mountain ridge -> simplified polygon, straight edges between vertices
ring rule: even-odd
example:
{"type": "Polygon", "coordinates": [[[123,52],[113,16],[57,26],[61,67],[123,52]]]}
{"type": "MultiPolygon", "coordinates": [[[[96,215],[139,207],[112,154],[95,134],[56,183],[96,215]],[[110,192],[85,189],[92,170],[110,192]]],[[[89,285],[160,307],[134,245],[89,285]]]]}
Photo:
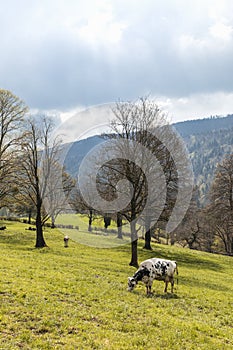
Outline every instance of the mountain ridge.
{"type": "Polygon", "coordinates": [[[212,116],[207,118],[188,120],[180,122],[177,122],[172,124],[182,137],[186,137],[190,135],[194,135],[199,134],[204,132],[208,132],[216,130],[228,129],[229,127],[233,127],[233,114],[229,114],[226,116],[212,116]]]}
{"type": "MultiPolygon", "coordinates": [[[[201,206],[206,200],[206,195],[209,189],[218,163],[228,154],[233,153],[233,114],[223,117],[216,116],[208,118],[189,120],[172,124],[174,127],[184,140],[192,163],[195,180],[195,184],[198,185],[200,191],[199,200],[201,206]]],[[[101,135],[97,135],[72,143],[70,146],[66,157],[64,163],[66,170],[70,175],[76,178],[81,161],[90,150],[105,140],[101,135]]]]}

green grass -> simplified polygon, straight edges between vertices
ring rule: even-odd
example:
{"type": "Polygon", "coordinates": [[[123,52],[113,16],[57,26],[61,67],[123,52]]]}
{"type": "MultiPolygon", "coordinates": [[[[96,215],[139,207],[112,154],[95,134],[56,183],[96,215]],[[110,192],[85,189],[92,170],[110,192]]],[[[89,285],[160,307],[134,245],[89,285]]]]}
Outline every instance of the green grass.
{"type": "Polygon", "coordinates": [[[99,229],[104,227],[103,217],[96,218],[93,223],[92,228],[92,232],[87,232],[88,226],[88,220],[87,216],[80,215],[74,214],[60,214],[56,220],[56,224],[69,225],[78,226],[80,230],[63,228],[59,230],[65,235],[68,235],[70,238],[79,243],[94,247],[101,248],[110,248],[120,246],[130,242],[129,231],[128,226],[124,225],[124,233],[127,232],[127,235],[124,235],[123,239],[117,239],[117,228],[115,223],[112,219],[112,223],[106,232],[100,231],[99,229]],[[111,229],[114,229],[115,233],[111,233],[111,229]]]}
{"type": "Polygon", "coordinates": [[[88,226],[88,217],[75,214],[61,214],[57,217],[56,222],[56,224],[70,225],[79,226],[79,229],[82,230],[87,230],[88,226]]]}
{"type": "Polygon", "coordinates": [[[233,343],[233,284],[232,279],[233,259],[229,257],[198,252],[170,246],[154,245],[154,252],[142,251],[142,241],[139,245],[139,261],[154,256],[176,259],[179,265],[179,285],[174,294],[163,295],[163,283],[155,281],[153,287],[154,294],[148,298],[145,293],[145,286],[139,285],[131,294],[127,290],[127,277],[133,275],[135,269],[129,266],[130,247],[126,245],[112,249],[99,249],[80,244],[71,240],[68,248],[63,248],[63,234],[56,230],[45,230],[45,237],[49,248],[35,250],[35,232],[25,231],[26,225],[6,222],[7,231],[0,231],[0,335],[0,349],[8,350],[21,349],[25,350],[40,349],[135,349],[144,350],[171,349],[176,350],[195,349],[232,349],[233,343]]]}
{"type": "MultiPolygon", "coordinates": [[[[76,214],[59,214],[56,220],[56,224],[61,224],[68,225],[70,224],[74,226],[79,226],[80,231],[81,230],[86,231],[88,227],[88,218],[86,215],[76,214]]],[[[93,229],[97,228],[104,228],[104,221],[102,216],[95,216],[95,218],[92,224],[93,229]]],[[[131,232],[130,231],[130,227],[128,223],[125,221],[126,222],[122,221],[124,222],[123,231],[127,233],[131,232]]],[[[117,226],[115,221],[111,219],[111,224],[108,228],[108,230],[114,229],[117,230],[117,226]]]]}

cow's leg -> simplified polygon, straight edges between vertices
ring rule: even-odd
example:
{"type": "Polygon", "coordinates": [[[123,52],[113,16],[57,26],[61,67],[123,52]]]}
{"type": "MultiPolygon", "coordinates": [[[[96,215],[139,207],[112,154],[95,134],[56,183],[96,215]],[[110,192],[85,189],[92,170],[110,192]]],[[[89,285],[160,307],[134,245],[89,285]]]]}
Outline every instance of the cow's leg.
{"type": "Polygon", "coordinates": [[[168,283],[168,281],[165,281],[165,286],[164,293],[167,293],[168,283]]]}
{"type": "Polygon", "coordinates": [[[153,282],[154,281],[150,282],[146,285],[147,291],[147,295],[153,294],[152,293],[151,291],[153,282]]]}
{"type": "Polygon", "coordinates": [[[171,282],[171,293],[173,293],[174,287],[174,279],[172,278],[170,282],[171,282]]]}
{"type": "Polygon", "coordinates": [[[147,295],[150,295],[151,293],[151,285],[148,284],[146,287],[147,289],[147,295]]]}

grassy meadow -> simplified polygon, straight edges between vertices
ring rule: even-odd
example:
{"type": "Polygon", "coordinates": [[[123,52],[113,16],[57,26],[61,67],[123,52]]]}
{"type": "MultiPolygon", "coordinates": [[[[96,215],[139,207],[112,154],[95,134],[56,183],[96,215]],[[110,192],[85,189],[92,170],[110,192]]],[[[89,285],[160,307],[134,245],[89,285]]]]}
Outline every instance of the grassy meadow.
{"type": "Polygon", "coordinates": [[[133,275],[135,268],[129,266],[130,246],[124,245],[113,248],[96,248],[81,244],[71,238],[68,249],[63,247],[63,234],[56,229],[46,229],[45,236],[49,248],[35,249],[35,233],[24,229],[29,226],[21,223],[5,222],[7,230],[0,232],[0,349],[8,350],[21,349],[65,349],[135,349],[144,350],[171,349],[175,350],[198,349],[233,349],[233,258],[162,245],[153,245],[154,252],[147,252],[142,249],[143,242],[139,242],[139,261],[156,256],[177,260],[179,268],[179,283],[173,295],[163,293],[163,282],[155,281],[153,287],[153,296],[146,297],[144,285],[139,284],[131,294],[127,290],[127,277],[133,275]]]}
{"type": "Polygon", "coordinates": [[[110,248],[120,246],[130,242],[130,229],[128,225],[123,225],[123,232],[127,234],[124,238],[120,240],[116,238],[117,234],[117,227],[115,221],[112,220],[111,224],[108,228],[107,233],[103,232],[104,228],[103,218],[102,216],[96,217],[92,225],[92,233],[90,234],[87,232],[88,228],[88,218],[86,215],[68,214],[60,214],[56,220],[56,224],[69,225],[70,223],[74,227],[78,226],[79,228],[78,230],[74,229],[60,228],[60,232],[77,242],[83,244],[94,247],[101,248],[110,248]],[[114,233],[111,232],[113,229],[114,233]]]}

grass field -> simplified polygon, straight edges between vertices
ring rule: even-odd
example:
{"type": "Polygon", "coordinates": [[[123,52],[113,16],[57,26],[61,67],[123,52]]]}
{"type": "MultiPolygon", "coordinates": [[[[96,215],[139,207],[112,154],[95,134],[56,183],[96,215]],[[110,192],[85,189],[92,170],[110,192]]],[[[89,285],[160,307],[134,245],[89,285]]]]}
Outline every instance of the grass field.
{"type": "Polygon", "coordinates": [[[170,258],[176,260],[179,266],[179,284],[174,294],[163,295],[163,283],[155,281],[153,287],[154,295],[146,297],[144,285],[139,285],[131,294],[127,290],[127,277],[133,275],[135,269],[129,266],[130,246],[126,245],[110,249],[99,249],[80,244],[71,240],[68,248],[63,248],[63,234],[56,230],[45,230],[45,237],[49,248],[35,249],[35,232],[25,231],[27,225],[6,222],[7,231],[0,231],[0,335],[0,349],[8,350],[21,349],[25,350],[40,349],[135,349],[144,350],[171,349],[175,350],[198,349],[233,349],[233,283],[232,279],[233,259],[229,257],[198,252],[170,246],[154,245],[154,252],[142,251],[142,241],[139,245],[139,261],[153,256],[170,258]]]}
{"type": "Polygon", "coordinates": [[[67,234],[70,238],[79,243],[94,247],[101,248],[110,248],[120,246],[130,242],[129,229],[128,225],[123,225],[123,232],[127,234],[123,239],[117,239],[117,229],[116,224],[113,220],[106,233],[105,233],[99,229],[104,229],[103,217],[97,217],[94,221],[92,227],[92,232],[91,234],[87,232],[88,226],[88,220],[87,216],[74,214],[60,214],[56,220],[56,224],[69,225],[78,226],[80,230],[63,228],[59,230],[65,235],[67,234]],[[110,233],[112,229],[114,229],[114,233],[110,233]]]}

